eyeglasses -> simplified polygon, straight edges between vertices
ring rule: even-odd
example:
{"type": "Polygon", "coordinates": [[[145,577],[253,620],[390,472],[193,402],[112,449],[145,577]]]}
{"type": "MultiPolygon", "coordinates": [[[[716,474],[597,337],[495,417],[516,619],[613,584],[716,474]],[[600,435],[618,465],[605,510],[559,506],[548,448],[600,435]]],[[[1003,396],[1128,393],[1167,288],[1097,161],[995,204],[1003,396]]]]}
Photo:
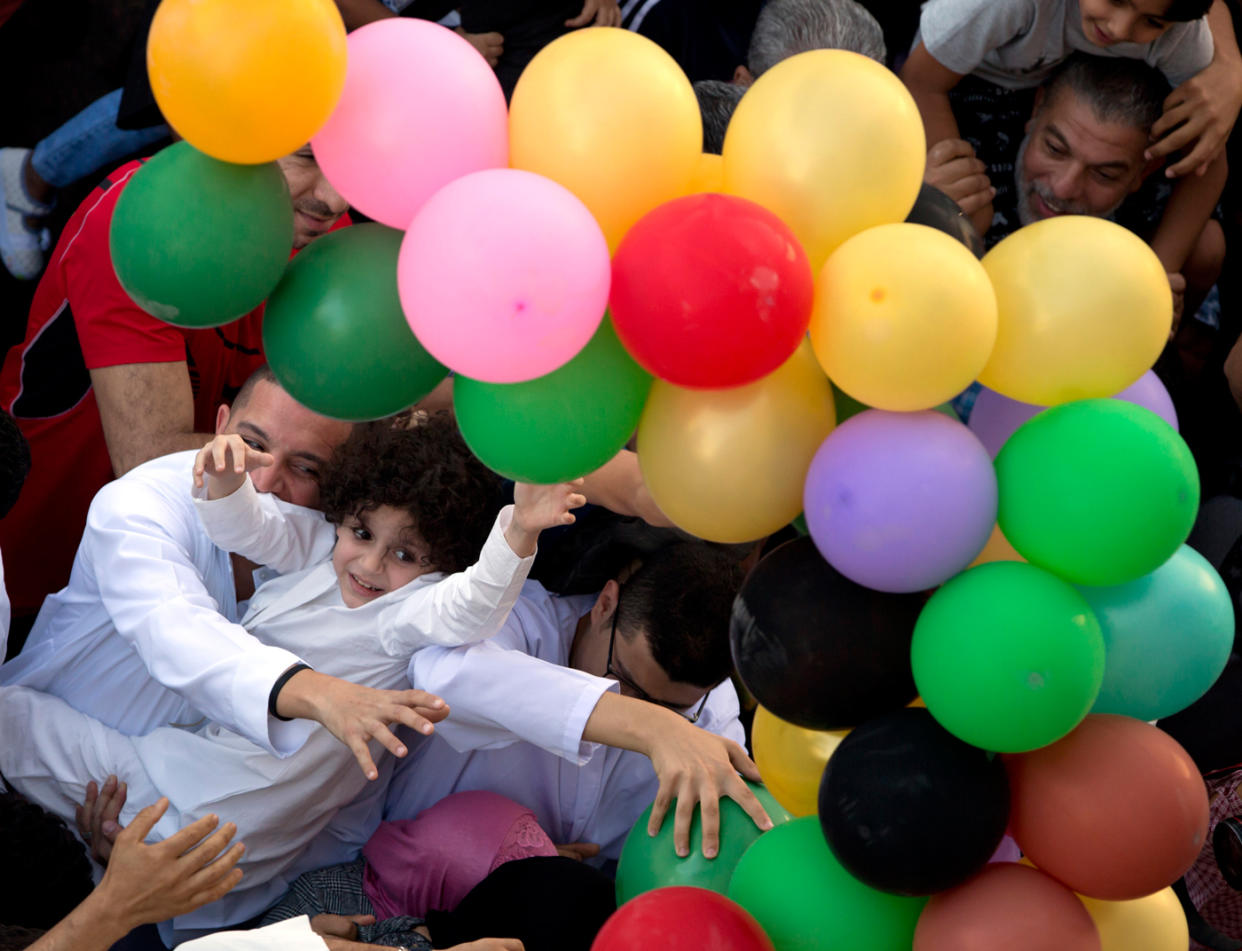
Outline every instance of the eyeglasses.
{"type": "Polygon", "coordinates": [[[617,631],[617,609],[620,600],[618,595],[618,603],[613,612],[609,645],[605,671],[605,676],[614,678],[622,685],[628,688],[637,698],[670,710],[685,718],[692,724],[697,723],[703,713],[710,691],[706,692],[693,714],[686,714],[684,707],[654,698],[613,667],[612,661],[617,631]]]}

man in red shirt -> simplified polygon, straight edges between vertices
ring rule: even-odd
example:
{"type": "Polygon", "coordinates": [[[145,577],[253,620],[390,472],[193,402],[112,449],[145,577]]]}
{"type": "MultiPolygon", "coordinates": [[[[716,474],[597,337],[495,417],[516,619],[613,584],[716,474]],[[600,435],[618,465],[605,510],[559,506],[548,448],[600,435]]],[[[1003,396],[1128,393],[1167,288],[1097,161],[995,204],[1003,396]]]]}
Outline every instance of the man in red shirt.
{"type": "MultiPolygon", "coordinates": [[[[14,416],[31,446],[32,470],[17,505],[0,523],[0,550],[12,553],[5,577],[13,608],[14,651],[46,595],[66,585],[91,498],[102,485],[147,460],[178,450],[200,447],[212,437],[217,406],[230,401],[250,373],[263,363],[261,336],[262,307],[224,327],[200,329],[175,327],[145,313],[131,300],[116,279],[109,252],[109,227],[118,195],[142,164],[134,161],[109,174],[69,219],[34,297],[24,342],[10,350],[0,372],[0,405],[14,416]]],[[[345,201],[325,179],[308,146],[278,161],[289,187],[295,212],[294,251],[347,221],[345,201]]]]}

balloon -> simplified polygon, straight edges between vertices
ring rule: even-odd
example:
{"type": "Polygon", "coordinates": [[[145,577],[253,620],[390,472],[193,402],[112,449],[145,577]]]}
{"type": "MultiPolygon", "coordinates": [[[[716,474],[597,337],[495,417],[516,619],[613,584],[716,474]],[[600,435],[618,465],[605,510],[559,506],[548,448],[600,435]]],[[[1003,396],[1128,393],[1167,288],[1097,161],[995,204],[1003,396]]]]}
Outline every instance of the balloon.
{"type": "Polygon", "coordinates": [[[1069,585],[1036,566],[1013,562],[998,562],[976,567],[949,581],[930,598],[916,624],[910,655],[916,685],[930,712],[951,734],[986,750],[1012,752],[1035,749],[1057,740],[1075,727],[1089,711],[1099,690],[1104,668],[1104,648],[1099,625],[1083,597],[1069,585]]]}
{"type": "Polygon", "coordinates": [[[804,510],[812,537],[827,561],[852,581],[881,591],[910,592],[932,588],[965,568],[983,548],[996,521],[996,478],[986,451],[966,427],[935,412],[903,413],[869,410],[848,420],[829,435],[813,459],[805,479],[804,510]]]}
{"type": "MultiPolygon", "coordinates": [[[[983,387],[976,398],[967,424],[993,456],[997,455],[1007,439],[1024,423],[1045,408],[1014,400],[983,387]]],[[[1113,397],[1145,407],[1155,413],[1176,430],[1178,426],[1176,412],[1167,391],[1154,371],[1148,370],[1137,382],[1113,397]]]]}
{"type": "Polygon", "coordinates": [[[512,167],[540,173],[564,185],[581,199],[599,222],[612,250],[635,222],[654,207],[685,193],[702,155],[702,125],[697,101],[690,82],[672,57],[647,37],[622,29],[600,28],[570,32],[540,50],[521,75],[511,99],[509,128],[512,167]]]}
{"type": "Polygon", "coordinates": [[[341,94],[346,72],[346,31],[336,4],[328,0],[269,0],[257,5],[247,0],[163,0],[155,12],[147,42],[147,66],[152,93],[167,122],[191,145],[219,160],[243,164],[265,163],[300,149],[330,116],[341,94]]]}
{"type": "MultiPolygon", "coordinates": [[[[626,902],[638,895],[664,886],[692,885],[724,894],[735,866],[747,849],[762,833],[747,813],[730,798],[721,798],[719,802],[720,814],[720,847],[716,858],[708,859],[702,855],[701,816],[696,808],[690,830],[690,854],[683,858],[676,854],[674,846],[674,827],[672,806],[657,835],[649,836],[647,830],[652,807],[648,807],[635,823],[625,840],[617,867],[616,890],[618,904],[626,902]]],[[[774,823],[781,824],[794,818],[761,786],[748,783],[774,823]]]]}
{"type": "Polygon", "coordinates": [[[962,886],[932,898],[919,920],[913,943],[913,951],[1099,951],[1102,943],[1091,918],[1073,893],[1037,869],[1010,863],[990,865],[980,874],[962,886]]]}
{"type": "Polygon", "coordinates": [[[816,274],[832,252],[848,238],[873,226],[903,221],[919,194],[925,163],[926,143],[921,120],[913,98],[893,73],[865,56],[846,51],[820,49],[789,57],[764,72],[745,94],[728,125],[723,148],[726,191],[758,202],[778,214],[797,234],[816,274]]]}
{"type": "Polygon", "coordinates": [[[208,327],[229,323],[257,307],[277,285],[288,262],[293,239],[293,210],[284,178],[276,164],[244,166],[223,163],[208,157],[183,141],[161,151],[136,171],[117,200],[110,227],[110,256],[120,284],[140,308],[163,321],[183,327],[208,327]]]}
{"type": "Polygon", "coordinates": [[[1118,224],[1100,218],[1065,215],[1039,221],[1004,238],[982,260],[995,289],[999,315],[999,330],[992,356],[978,377],[980,383],[1013,399],[1040,405],[1054,405],[1074,400],[1110,396],[1135,382],[1156,360],[1168,339],[1172,318],[1172,295],[1164,267],[1144,240],[1118,224]]]}
{"type": "Polygon", "coordinates": [[[459,427],[468,446],[479,459],[506,478],[537,484],[550,484],[572,480],[600,468],[625,446],[636,428],[651,385],[651,377],[634,362],[618,340],[610,319],[605,318],[586,347],[566,364],[544,376],[523,383],[491,384],[460,376],[454,382],[453,401],[459,427]]]}
{"type": "Polygon", "coordinates": [[[398,284],[403,308],[413,331],[432,354],[457,372],[488,383],[521,383],[552,372],[578,353],[594,335],[606,307],[610,279],[608,253],[601,233],[585,207],[568,190],[538,175],[517,170],[499,169],[472,173],[445,186],[424,204],[405,235],[398,263],[398,284]]]}
{"type": "Polygon", "coordinates": [[[685,887],[668,887],[649,892],[620,907],[602,928],[591,946],[591,951],[633,951],[636,947],[649,951],[684,951],[690,947],[698,951],[774,951],[772,943],[749,914],[724,896],[701,888],[685,887]]]}
{"type": "Polygon", "coordinates": [[[349,64],[339,105],[312,142],[316,158],[326,177],[349,203],[376,221],[405,230],[431,194],[461,176],[486,169],[505,168],[508,163],[508,117],[503,93],[494,72],[468,41],[437,24],[409,17],[373,22],[348,34],[349,64]]]}
{"type": "Polygon", "coordinates": [[[774,798],[795,816],[810,816],[816,813],[819,784],[825,763],[847,732],[808,730],[780,719],[760,705],[756,710],[752,727],[751,742],[755,761],[763,781],[774,798]]]}
{"type": "Polygon", "coordinates": [[[1184,544],[1162,567],[1135,581],[1112,587],[1080,587],[1080,591],[1100,622],[1106,650],[1104,679],[1092,712],[1125,714],[1143,720],[1158,720],[1186,708],[1208,690],[1224,669],[1233,646],[1235,625],[1231,596],[1219,574],[1203,556],[1184,544]]]}
{"type": "Polygon", "coordinates": [[[402,313],[396,287],[396,265],[402,234],[379,224],[361,224],[322,236],[296,257],[266,304],[263,326],[264,352],[274,373],[291,397],[317,413],[345,420],[377,419],[401,411],[424,397],[447,375],[447,369],[433,359],[411,333],[402,313]]]}
{"type": "Polygon", "coordinates": [[[711,153],[702,153],[699,157],[686,190],[686,194],[704,193],[709,192],[720,193],[724,192],[724,172],[723,159],[720,155],[711,153]]]}
{"type": "Polygon", "coordinates": [[[887,894],[864,885],[846,871],[827,847],[817,819],[809,815],[772,830],[754,843],[738,863],[729,886],[728,896],[752,914],[780,951],[910,951],[915,925],[927,900],[887,894]]]}
{"type": "Polygon", "coordinates": [[[834,425],[833,405],[828,383],[805,342],[779,369],[755,383],[727,390],[691,390],[658,380],[653,386],[638,428],[637,447],[643,478],[656,504],[677,526],[699,537],[718,542],[745,542],[769,535],[790,522],[802,509],[802,485],[812,456],[834,425]]]}
{"type": "Polygon", "coordinates": [[[964,213],[954,200],[934,186],[923,182],[913,208],[905,220],[910,223],[925,225],[941,231],[963,244],[977,258],[982,258],[985,250],[983,240],[968,216],[964,213]]]}
{"type": "Polygon", "coordinates": [[[784,721],[813,730],[844,729],[904,706],[916,696],[909,660],[910,639],[924,598],[916,594],[884,594],[855,584],[824,562],[811,539],[804,537],[784,543],[762,559],[745,581],[734,603],[730,632],[733,661],[744,684],[764,708],[784,721]]]}
{"type": "Polygon", "coordinates": [[[1116,901],[1134,899],[1161,890],[1180,877],[1194,862],[1203,847],[1208,828],[1208,801],[1203,781],[1189,755],[1166,733],[1141,721],[1116,715],[1092,714],[1070,735],[1045,749],[1004,758],[1013,792],[1010,831],[1026,855],[1042,870],[1085,896],[1116,901]]]}
{"type": "Polygon", "coordinates": [[[985,270],[971,253],[947,235],[926,226],[902,223],[877,226],[848,239],[830,256],[818,276],[810,333],[817,358],[835,384],[860,401],[878,408],[899,411],[928,409],[951,398],[969,386],[987,361],[997,334],[996,300],[985,270]]]}
{"type": "Polygon", "coordinates": [[[1184,951],[1189,945],[1189,931],[1184,910],[1172,888],[1166,888],[1145,897],[1128,901],[1112,902],[1080,897],[1081,901],[1095,924],[1101,940],[1101,951],[1184,951]]]}
{"type": "Polygon", "coordinates": [[[615,252],[610,302],[617,333],[630,352],[651,373],[676,385],[690,387],[733,387],[751,383],[776,370],[789,358],[805,335],[813,294],[813,279],[804,254],[789,229],[771,212],[746,200],[716,193],[682,197],[656,208],[634,225],[615,252]]]}
{"type": "Polygon", "coordinates": [[[1121,400],[1088,400],[1050,408],[1022,426],[1005,444],[995,461],[999,492],[998,521],[1005,536],[1025,558],[1079,585],[1113,585],[1136,579],[1163,564],[1187,538],[1198,510],[1199,484],[1195,462],[1183,439],[1154,413],[1121,400]]]}
{"type": "Polygon", "coordinates": [[[860,881],[876,889],[900,895],[929,895],[960,884],[986,864],[1004,835],[1009,811],[1009,789],[1003,766],[997,759],[956,739],[935,722],[927,709],[906,708],[863,723],[844,739],[826,766],[819,795],[819,817],[827,843],[842,866],[860,881]]]}
{"type": "Polygon", "coordinates": [[[1011,561],[1024,562],[1025,560],[1012,546],[1005,537],[997,524],[993,529],[988,541],[982,550],[969,567],[985,564],[997,561],[1011,561]]]}

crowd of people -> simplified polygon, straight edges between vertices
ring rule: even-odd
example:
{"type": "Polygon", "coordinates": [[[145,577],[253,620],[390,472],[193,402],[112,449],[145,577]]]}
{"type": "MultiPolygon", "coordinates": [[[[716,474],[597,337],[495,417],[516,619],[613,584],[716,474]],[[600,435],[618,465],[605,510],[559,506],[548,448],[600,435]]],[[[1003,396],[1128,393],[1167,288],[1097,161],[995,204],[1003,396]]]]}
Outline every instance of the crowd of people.
{"type": "MultiPolygon", "coordinates": [[[[631,449],[579,481],[543,487],[502,481],[471,454],[452,419],[452,379],[394,418],[350,425],[300,406],[263,362],[262,307],[223,328],[181,328],[149,316],[124,291],[112,266],[108,230],[118,199],[138,169],[171,138],[145,78],[142,27],[127,80],[34,141],[0,147],[0,245],[8,298],[24,305],[3,315],[11,344],[0,372],[0,842],[9,872],[0,895],[0,949],[321,947],[586,949],[615,906],[611,878],[626,835],[653,800],[650,831],[669,821],[682,856],[700,811],[704,855],[717,852],[721,797],[733,798],[761,829],[772,821],[746,781],[761,778],[746,752],[748,704],[731,679],[729,612],[747,571],[781,536],[733,546],[702,542],[673,527],[648,495],[631,449]],[[74,210],[56,207],[82,182],[95,185],[74,210]]],[[[647,35],[673,56],[693,82],[703,116],[703,151],[721,153],[733,109],[769,68],[808,49],[847,49],[893,68],[914,97],[928,137],[925,183],[945,193],[989,249],[1018,228],[1064,213],[1112,219],[1147,240],[1167,273],[1176,319],[1157,367],[1198,465],[1205,506],[1192,538],[1237,594],[1242,584],[1242,290],[1229,266],[1242,215],[1227,169],[1242,92],[1234,0],[944,0],[892,5],[870,0],[450,0],[336,0],[347,29],[397,15],[437,20],[465,36],[494,69],[507,96],[537,51],[568,30],[619,27],[647,35]]],[[[279,161],[294,207],[292,254],[358,219],[304,147],[279,161]]],[[[1242,760],[1230,692],[1239,675],[1232,661],[1216,688],[1169,726],[1207,772],[1242,760]]],[[[33,3],[0,3],[0,37],[34,19],[33,3]]],[[[1193,934],[1211,947],[1238,947],[1200,922],[1193,934]]]]}

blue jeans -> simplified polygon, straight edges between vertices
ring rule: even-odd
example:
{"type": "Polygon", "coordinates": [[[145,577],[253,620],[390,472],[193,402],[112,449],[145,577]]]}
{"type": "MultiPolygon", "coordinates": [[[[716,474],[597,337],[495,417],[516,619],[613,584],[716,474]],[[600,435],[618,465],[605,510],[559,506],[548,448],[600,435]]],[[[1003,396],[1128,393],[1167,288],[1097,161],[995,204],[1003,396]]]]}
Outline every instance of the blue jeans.
{"type": "Polygon", "coordinates": [[[168,136],[170,132],[168,125],[160,125],[138,130],[121,130],[115,124],[123,90],[117,89],[95,101],[42,140],[35,147],[31,160],[34,170],[46,183],[61,189],[103,168],[168,136]]]}

